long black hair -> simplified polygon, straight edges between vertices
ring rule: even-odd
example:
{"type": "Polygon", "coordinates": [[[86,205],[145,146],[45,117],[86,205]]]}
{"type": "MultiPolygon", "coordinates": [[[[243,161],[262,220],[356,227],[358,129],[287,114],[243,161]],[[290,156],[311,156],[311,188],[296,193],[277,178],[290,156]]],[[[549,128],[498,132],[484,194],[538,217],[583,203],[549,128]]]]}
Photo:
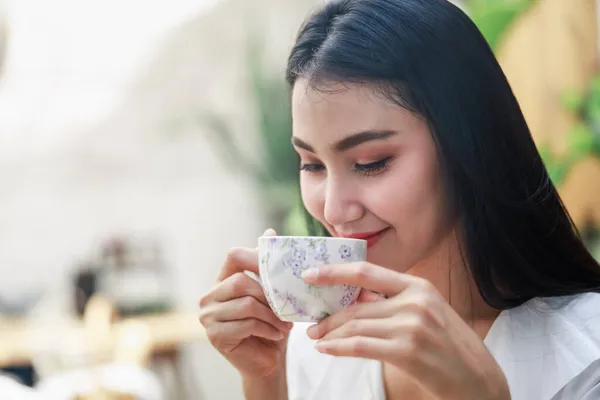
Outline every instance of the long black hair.
{"type": "Polygon", "coordinates": [[[481,295],[488,304],[499,309],[514,307],[532,298],[567,295],[600,290],[600,266],[585,247],[546,170],[517,101],[502,70],[488,44],[475,25],[460,9],[446,0],[340,0],[328,3],[311,15],[301,28],[289,58],[287,79],[292,88],[299,77],[306,78],[315,90],[333,82],[371,84],[398,104],[418,114],[427,121],[438,150],[439,160],[446,188],[458,211],[466,263],[481,295]]]}

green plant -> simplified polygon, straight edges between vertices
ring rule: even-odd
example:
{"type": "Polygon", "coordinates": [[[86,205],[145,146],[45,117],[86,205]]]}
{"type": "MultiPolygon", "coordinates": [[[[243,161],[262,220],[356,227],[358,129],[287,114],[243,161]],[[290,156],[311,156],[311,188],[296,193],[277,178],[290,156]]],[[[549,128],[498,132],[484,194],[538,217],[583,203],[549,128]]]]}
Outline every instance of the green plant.
{"type": "MultiPolygon", "coordinates": [[[[540,146],[540,152],[552,180],[557,186],[561,185],[577,163],[590,156],[600,158],[600,75],[593,78],[586,91],[567,91],[562,98],[563,105],[578,118],[578,121],[569,133],[567,149],[563,154],[557,155],[546,145],[540,146]]],[[[582,235],[588,248],[596,259],[600,260],[600,229],[591,223],[587,223],[582,235]]]]}
{"type": "Polygon", "coordinates": [[[278,79],[279,75],[273,73],[264,65],[264,49],[260,41],[253,36],[248,46],[247,57],[247,69],[249,76],[251,103],[255,110],[258,123],[259,142],[264,151],[258,159],[253,159],[244,151],[240,149],[234,138],[234,133],[231,127],[222,116],[207,114],[202,118],[211,128],[212,135],[223,155],[230,161],[230,165],[250,176],[261,185],[280,184],[295,184],[298,180],[298,169],[293,161],[296,155],[290,142],[291,134],[291,117],[289,91],[283,79],[278,79]]]}
{"type": "Polygon", "coordinates": [[[588,89],[582,92],[576,91],[567,91],[562,98],[562,104],[579,119],[568,135],[567,151],[560,155],[555,154],[547,144],[540,145],[540,152],[551,178],[556,185],[562,184],[574,166],[583,159],[591,156],[600,157],[600,74],[593,79],[588,89]]]}
{"type": "Polygon", "coordinates": [[[600,262],[600,239],[598,239],[591,245],[590,246],[590,251],[591,251],[593,256],[600,262]]]}
{"type": "Polygon", "coordinates": [[[478,27],[494,51],[497,51],[499,45],[502,41],[503,37],[510,25],[532,5],[535,0],[471,0],[468,2],[470,15],[472,19],[478,27]]]}
{"type": "Polygon", "coordinates": [[[589,250],[594,258],[596,258],[600,263],[600,228],[593,220],[589,220],[584,223],[582,228],[580,231],[581,236],[586,246],[589,250]]]}
{"type": "Polygon", "coordinates": [[[265,51],[264,42],[254,35],[250,35],[246,53],[247,69],[249,76],[251,103],[256,113],[257,129],[261,154],[256,158],[252,157],[238,145],[233,129],[224,117],[213,114],[204,114],[201,119],[222,156],[235,171],[250,177],[257,185],[270,213],[272,226],[284,234],[300,234],[307,229],[301,219],[297,218],[299,200],[299,178],[297,156],[291,144],[291,116],[290,93],[280,73],[273,73],[265,62],[265,51]]]}

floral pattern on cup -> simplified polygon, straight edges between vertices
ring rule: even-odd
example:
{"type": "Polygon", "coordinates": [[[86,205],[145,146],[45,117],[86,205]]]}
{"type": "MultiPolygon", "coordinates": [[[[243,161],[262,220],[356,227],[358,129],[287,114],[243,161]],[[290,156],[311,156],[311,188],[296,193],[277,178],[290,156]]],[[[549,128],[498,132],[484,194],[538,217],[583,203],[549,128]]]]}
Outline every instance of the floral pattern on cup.
{"type": "Polygon", "coordinates": [[[350,246],[346,245],[342,245],[339,249],[339,251],[341,258],[345,260],[350,258],[352,254],[352,250],[351,252],[350,246]]]}
{"type": "Polygon", "coordinates": [[[327,246],[325,242],[319,242],[318,245],[315,245],[316,250],[315,259],[317,261],[321,261],[325,264],[329,264],[329,254],[327,248],[327,246]]]}
{"type": "Polygon", "coordinates": [[[355,239],[310,237],[261,237],[259,241],[259,268],[264,291],[269,304],[279,318],[286,321],[299,322],[315,322],[352,304],[356,301],[359,293],[359,287],[347,285],[321,286],[307,284],[302,278],[302,273],[307,269],[317,267],[321,264],[338,264],[366,260],[366,241],[355,239]]]}

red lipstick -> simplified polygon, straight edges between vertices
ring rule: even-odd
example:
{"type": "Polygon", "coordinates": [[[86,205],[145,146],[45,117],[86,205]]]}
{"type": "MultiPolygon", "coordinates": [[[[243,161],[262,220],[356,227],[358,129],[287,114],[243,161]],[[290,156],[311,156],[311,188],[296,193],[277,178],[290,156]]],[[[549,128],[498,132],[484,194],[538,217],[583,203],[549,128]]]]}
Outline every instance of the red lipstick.
{"type": "Polygon", "coordinates": [[[349,238],[367,240],[367,247],[370,248],[378,242],[382,236],[390,228],[386,228],[379,231],[370,232],[366,232],[356,233],[348,235],[341,235],[344,237],[349,238]]]}

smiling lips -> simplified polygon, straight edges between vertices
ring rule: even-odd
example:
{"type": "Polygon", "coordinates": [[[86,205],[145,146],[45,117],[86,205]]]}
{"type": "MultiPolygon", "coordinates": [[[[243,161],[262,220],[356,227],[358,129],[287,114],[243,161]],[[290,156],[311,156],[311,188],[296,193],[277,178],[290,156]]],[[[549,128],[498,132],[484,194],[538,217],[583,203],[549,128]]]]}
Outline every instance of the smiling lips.
{"type": "Polygon", "coordinates": [[[367,232],[357,233],[349,235],[343,235],[343,237],[349,238],[367,240],[367,249],[373,246],[380,240],[383,235],[390,228],[386,228],[379,231],[371,232],[367,232]]]}

